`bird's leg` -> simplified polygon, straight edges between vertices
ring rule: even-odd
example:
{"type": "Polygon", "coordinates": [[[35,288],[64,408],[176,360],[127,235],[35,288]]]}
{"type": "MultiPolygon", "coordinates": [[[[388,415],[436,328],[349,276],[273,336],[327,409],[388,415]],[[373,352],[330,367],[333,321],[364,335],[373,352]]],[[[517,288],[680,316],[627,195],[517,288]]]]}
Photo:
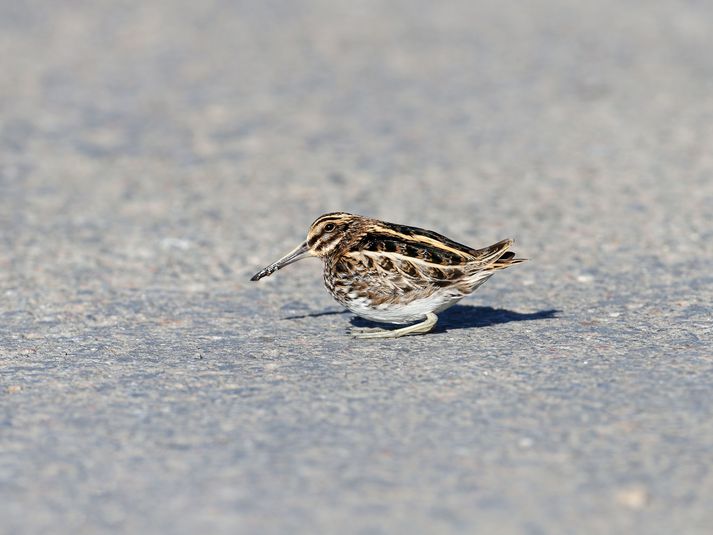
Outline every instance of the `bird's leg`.
{"type": "Polygon", "coordinates": [[[435,325],[438,319],[435,313],[430,312],[426,314],[426,319],[422,322],[409,326],[393,330],[387,330],[381,329],[351,332],[352,336],[355,338],[365,339],[384,338],[395,338],[408,335],[417,334],[421,334],[429,332],[435,325]]]}

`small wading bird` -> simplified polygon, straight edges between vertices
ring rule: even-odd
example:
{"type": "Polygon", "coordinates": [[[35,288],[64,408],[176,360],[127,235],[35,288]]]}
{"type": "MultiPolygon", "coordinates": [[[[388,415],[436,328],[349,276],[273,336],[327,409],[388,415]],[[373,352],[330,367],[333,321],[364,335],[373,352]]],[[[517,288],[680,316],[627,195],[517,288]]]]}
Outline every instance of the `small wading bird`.
{"type": "Polygon", "coordinates": [[[481,249],[472,249],[435,232],[419,228],[389,223],[343,212],[323,214],[311,225],[305,241],[282,258],[266,267],[252,277],[251,281],[257,281],[294,262],[312,256],[322,258],[324,265],[323,273],[326,288],[337,301],[356,315],[371,321],[396,324],[420,323],[393,330],[371,329],[355,330],[350,334],[359,338],[388,338],[425,333],[431,330],[437,322],[437,313],[443,311],[474,291],[496,271],[524,261],[508,250],[512,243],[510,238],[481,249]]]}

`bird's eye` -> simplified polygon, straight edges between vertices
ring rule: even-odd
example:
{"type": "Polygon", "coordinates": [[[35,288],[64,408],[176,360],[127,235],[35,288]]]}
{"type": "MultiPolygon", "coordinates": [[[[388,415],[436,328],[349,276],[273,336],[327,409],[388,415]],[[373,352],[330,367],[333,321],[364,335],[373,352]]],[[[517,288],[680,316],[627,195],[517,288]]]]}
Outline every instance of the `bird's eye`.
{"type": "Polygon", "coordinates": [[[331,232],[335,230],[335,224],[333,223],[327,223],[329,224],[325,225],[324,230],[326,232],[331,232]]]}

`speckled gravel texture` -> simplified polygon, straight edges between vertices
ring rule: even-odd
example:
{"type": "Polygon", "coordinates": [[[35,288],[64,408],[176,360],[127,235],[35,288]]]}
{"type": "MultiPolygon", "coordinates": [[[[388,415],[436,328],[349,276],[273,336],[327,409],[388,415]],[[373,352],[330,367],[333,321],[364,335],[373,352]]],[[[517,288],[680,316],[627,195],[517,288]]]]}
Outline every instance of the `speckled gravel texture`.
{"type": "Polygon", "coordinates": [[[240,533],[704,534],[713,526],[713,6],[710,2],[420,1],[37,1],[0,1],[0,533],[236,534],[240,533]],[[510,236],[528,262],[502,272],[442,317],[435,333],[386,341],[354,341],[344,333],[356,323],[324,291],[318,260],[301,262],[255,284],[248,277],[299,243],[314,217],[338,209],[436,230],[476,247],[510,236]]]}

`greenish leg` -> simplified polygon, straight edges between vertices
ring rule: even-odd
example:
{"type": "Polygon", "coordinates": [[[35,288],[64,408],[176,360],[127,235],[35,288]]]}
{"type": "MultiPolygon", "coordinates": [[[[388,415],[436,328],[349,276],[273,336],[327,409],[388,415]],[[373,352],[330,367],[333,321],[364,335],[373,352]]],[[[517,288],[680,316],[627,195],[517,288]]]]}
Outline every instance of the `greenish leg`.
{"type": "Polygon", "coordinates": [[[372,329],[368,329],[357,331],[351,331],[351,335],[355,338],[364,339],[389,338],[395,338],[408,335],[421,334],[431,331],[438,319],[435,313],[430,312],[426,314],[426,318],[423,322],[395,330],[372,329]]]}

